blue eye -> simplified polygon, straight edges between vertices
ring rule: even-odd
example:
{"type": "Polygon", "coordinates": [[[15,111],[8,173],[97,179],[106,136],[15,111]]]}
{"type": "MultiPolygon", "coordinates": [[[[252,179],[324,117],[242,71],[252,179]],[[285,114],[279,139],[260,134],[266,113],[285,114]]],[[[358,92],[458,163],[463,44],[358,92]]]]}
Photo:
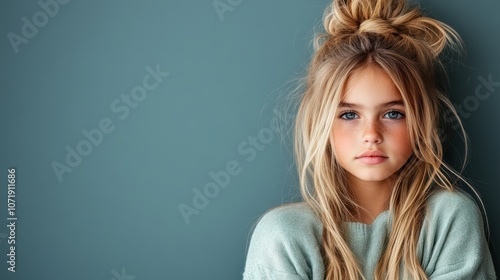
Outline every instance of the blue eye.
{"type": "Polygon", "coordinates": [[[394,111],[390,111],[383,116],[386,117],[390,119],[401,119],[405,117],[404,114],[398,111],[396,111],[392,110],[394,111]]]}
{"type": "Polygon", "coordinates": [[[347,120],[351,120],[357,118],[357,114],[353,112],[346,112],[340,115],[341,118],[347,120]]]}

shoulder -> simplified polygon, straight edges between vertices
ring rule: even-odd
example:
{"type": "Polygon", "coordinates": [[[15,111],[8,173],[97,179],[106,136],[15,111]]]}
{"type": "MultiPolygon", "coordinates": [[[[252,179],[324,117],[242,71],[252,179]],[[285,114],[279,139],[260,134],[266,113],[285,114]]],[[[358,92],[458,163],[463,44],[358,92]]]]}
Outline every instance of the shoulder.
{"type": "Polygon", "coordinates": [[[258,221],[253,234],[253,238],[260,235],[264,235],[267,239],[270,235],[277,236],[287,236],[291,238],[297,235],[300,236],[302,232],[312,234],[321,232],[321,222],[307,203],[303,202],[299,202],[297,203],[292,203],[279,206],[271,209],[264,213],[258,221]]]}
{"type": "Polygon", "coordinates": [[[444,202],[448,204],[457,204],[474,202],[473,197],[472,199],[471,195],[460,189],[454,189],[453,191],[444,189],[441,189],[434,191],[429,198],[429,202],[434,203],[438,202],[442,203],[444,202]]]}
{"type": "Polygon", "coordinates": [[[315,222],[319,222],[319,220],[314,213],[311,207],[305,202],[297,202],[281,205],[270,209],[263,214],[259,222],[264,224],[269,222],[274,223],[285,223],[285,225],[289,225],[294,226],[308,224],[314,224],[315,222]]]}
{"type": "Polygon", "coordinates": [[[245,279],[320,279],[323,270],[321,252],[322,227],[321,223],[307,203],[301,202],[283,205],[271,209],[264,213],[258,221],[251,236],[245,267],[245,279]]]}
{"type": "Polygon", "coordinates": [[[476,234],[477,235],[484,234],[484,224],[482,215],[478,205],[471,195],[460,189],[453,190],[455,191],[443,190],[438,190],[429,197],[428,204],[428,208],[423,226],[428,226],[428,229],[436,234],[440,235],[449,236],[449,231],[456,231],[460,233],[459,236],[476,234]]]}
{"type": "Polygon", "coordinates": [[[471,195],[461,190],[457,189],[453,191],[445,190],[438,190],[429,197],[429,210],[428,214],[430,219],[442,222],[446,220],[460,220],[464,222],[470,221],[481,222],[482,220],[482,216],[478,205],[471,195]]]}
{"type": "Polygon", "coordinates": [[[494,270],[486,239],[485,239],[483,218],[479,207],[470,194],[458,189],[454,191],[440,190],[430,196],[428,202],[428,211],[425,218],[419,242],[419,253],[422,266],[430,278],[463,279],[491,279],[494,274],[494,270]]]}

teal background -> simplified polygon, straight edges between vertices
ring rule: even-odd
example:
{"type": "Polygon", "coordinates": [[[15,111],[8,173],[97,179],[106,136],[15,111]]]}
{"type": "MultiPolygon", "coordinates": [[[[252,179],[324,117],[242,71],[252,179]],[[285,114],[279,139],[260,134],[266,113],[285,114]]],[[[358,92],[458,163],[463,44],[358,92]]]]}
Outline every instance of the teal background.
{"type": "MultiPolygon", "coordinates": [[[[321,15],[329,1],[292,0],[272,1],[228,1],[235,5],[220,17],[213,6],[213,1],[74,1],[59,6],[59,10],[16,54],[6,34],[13,32],[20,35],[24,16],[30,20],[41,8],[36,1],[2,1],[0,5],[0,62],[1,179],[0,206],[0,279],[134,279],[241,279],[251,227],[258,216],[271,207],[299,198],[290,145],[282,133],[267,133],[268,142],[252,148],[249,138],[268,132],[278,98],[290,88],[290,81],[303,73],[312,51],[310,43],[313,29],[321,24],[321,15]],[[103,118],[109,118],[115,128],[69,173],[64,173],[60,182],[51,165],[55,161],[64,164],[68,145],[75,150],[78,143],[86,139],[81,130],[96,129],[103,118]],[[239,164],[240,173],[231,177],[228,185],[208,201],[208,205],[186,223],[178,208],[179,204],[193,205],[194,189],[201,189],[213,180],[209,173],[223,171],[231,160],[239,164]],[[157,67],[171,74],[151,92],[122,120],[110,107],[114,100],[141,84],[147,73],[146,66],[157,67]],[[16,196],[16,273],[7,272],[7,185],[7,168],[16,168],[17,179],[16,196]]],[[[420,1],[431,15],[451,25],[463,36],[468,50],[465,62],[452,66],[450,89],[454,103],[459,104],[473,97],[481,75],[500,82],[500,16],[500,2],[496,0],[460,1],[420,1]]],[[[471,140],[470,164],[465,174],[480,192],[489,215],[493,256],[496,264],[500,256],[500,210],[497,202],[500,197],[499,126],[500,86],[486,100],[480,101],[464,121],[471,140]]]]}

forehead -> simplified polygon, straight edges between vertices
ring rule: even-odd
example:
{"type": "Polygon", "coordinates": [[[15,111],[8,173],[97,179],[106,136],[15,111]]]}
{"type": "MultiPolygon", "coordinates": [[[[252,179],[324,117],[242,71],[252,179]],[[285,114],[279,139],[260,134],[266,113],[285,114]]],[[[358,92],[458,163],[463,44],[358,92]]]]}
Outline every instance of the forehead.
{"type": "Polygon", "coordinates": [[[402,97],[398,89],[388,74],[381,68],[377,66],[366,66],[368,67],[361,68],[353,72],[347,81],[345,89],[342,93],[341,101],[347,103],[363,104],[368,106],[386,103],[398,100],[402,100],[402,97]]]}

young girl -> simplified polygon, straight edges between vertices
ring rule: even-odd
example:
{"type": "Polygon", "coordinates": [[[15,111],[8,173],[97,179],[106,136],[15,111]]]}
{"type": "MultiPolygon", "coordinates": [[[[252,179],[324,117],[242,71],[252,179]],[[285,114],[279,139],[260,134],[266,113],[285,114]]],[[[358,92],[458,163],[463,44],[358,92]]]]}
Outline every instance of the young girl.
{"type": "Polygon", "coordinates": [[[441,22],[423,15],[417,6],[410,6],[402,0],[335,0],[325,13],[324,20],[325,33],[315,39],[315,53],[309,68],[305,88],[297,114],[295,130],[295,153],[303,202],[280,206],[269,211],[259,220],[251,237],[243,279],[323,280],[331,279],[497,279],[485,236],[481,212],[473,199],[456,185],[459,180],[470,186],[450,167],[443,162],[443,150],[438,129],[443,108],[458,117],[450,101],[436,88],[437,71],[443,69],[439,56],[448,45],[457,50],[463,45],[455,30],[441,22]]]}

